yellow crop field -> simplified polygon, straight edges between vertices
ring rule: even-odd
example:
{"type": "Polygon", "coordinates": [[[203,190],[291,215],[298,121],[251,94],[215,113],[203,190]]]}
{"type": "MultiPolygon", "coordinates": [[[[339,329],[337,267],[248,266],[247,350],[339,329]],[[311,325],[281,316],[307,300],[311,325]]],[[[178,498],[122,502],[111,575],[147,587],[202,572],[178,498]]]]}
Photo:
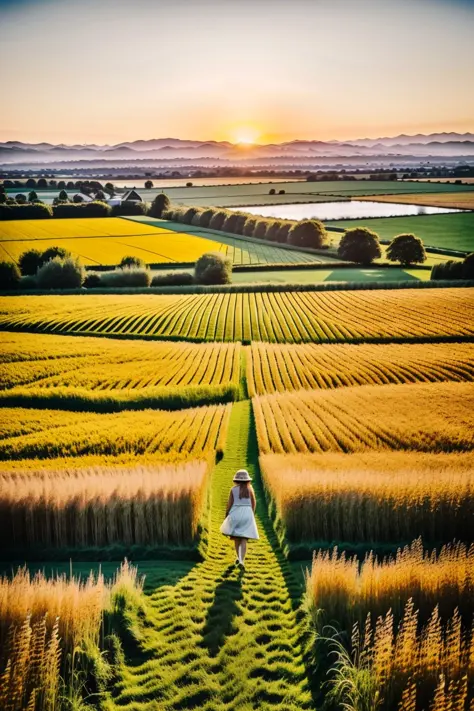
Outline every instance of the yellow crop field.
{"type": "Polygon", "coordinates": [[[306,455],[264,455],[259,459],[265,487],[275,507],[277,519],[288,542],[297,544],[306,542],[339,541],[362,543],[405,541],[420,535],[428,542],[474,539],[474,453],[379,452],[344,454],[329,453],[306,455]]]}
{"type": "Polygon", "coordinates": [[[139,257],[148,263],[193,262],[207,251],[227,251],[227,246],[207,238],[150,225],[119,218],[83,218],[77,219],[28,220],[6,221],[0,223],[0,249],[4,257],[16,262],[24,251],[35,248],[42,251],[53,246],[60,246],[80,258],[85,265],[117,265],[123,257],[129,255],[139,257]]]}
{"type": "Polygon", "coordinates": [[[247,363],[247,382],[250,396],[304,389],[325,389],[356,385],[370,385],[396,383],[474,380],[474,344],[469,343],[405,344],[356,344],[304,344],[300,345],[286,344],[253,343],[248,350],[247,363]]]}
{"type": "Polygon", "coordinates": [[[125,562],[119,569],[111,583],[106,583],[103,575],[91,576],[85,581],[64,575],[48,579],[42,572],[32,577],[26,568],[19,569],[12,579],[8,575],[0,578],[0,675],[0,708],[5,709],[56,709],[63,705],[64,693],[61,683],[80,673],[87,673],[87,661],[83,663],[88,654],[93,658],[100,657],[104,611],[114,611],[123,600],[140,594],[143,586],[135,567],[125,562]]]}
{"type": "Polygon", "coordinates": [[[411,450],[429,452],[471,451],[474,447],[474,383],[440,383],[354,387],[321,391],[299,391],[294,393],[259,396],[253,400],[260,454],[281,453],[362,452],[369,450],[411,450]]]}
{"type": "Polygon", "coordinates": [[[77,409],[80,404],[106,408],[121,404],[125,407],[145,407],[153,401],[158,408],[161,402],[174,409],[189,404],[219,402],[237,397],[239,387],[241,350],[240,343],[206,343],[200,344],[169,342],[131,341],[21,333],[4,333],[0,345],[0,399],[28,403],[48,402],[64,406],[68,398],[77,409]]]}
{"type": "Polygon", "coordinates": [[[47,332],[82,335],[135,336],[144,338],[221,341],[317,342],[373,340],[396,341],[474,335],[474,290],[467,288],[362,291],[225,293],[173,295],[105,295],[0,297],[0,328],[7,330],[36,330],[47,332]]]}
{"type": "Polygon", "coordinates": [[[101,455],[117,455],[131,453],[137,455],[159,453],[166,461],[177,461],[202,457],[222,450],[226,435],[230,406],[221,405],[187,409],[171,412],[156,410],[146,410],[138,412],[127,411],[113,414],[70,412],[59,410],[34,410],[19,408],[0,408],[0,429],[2,436],[0,443],[0,456],[1,460],[32,458],[44,459],[58,457],[79,456],[92,454],[101,455]]]}
{"type": "Polygon", "coordinates": [[[408,194],[360,196],[358,199],[372,201],[411,204],[430,207],[432,206],[470,210],[474,210],[474,191],[466,191],[456,192],[426,193],[408,194]]]}
{"type": "Polygon", "coordinates": [[[0,472],[0,534],[5,545],[22,546],[42,545],[55,547],[68,546],[149,545],[175,545],[192,544],[197,536],[199,519],[203,509],[207,484],[208,461],[195,461],[176,466],[164,464],[152,465],[82,467],[78,457],[76,466],[42,470],[37,464],[36,471],[0,472]]]}

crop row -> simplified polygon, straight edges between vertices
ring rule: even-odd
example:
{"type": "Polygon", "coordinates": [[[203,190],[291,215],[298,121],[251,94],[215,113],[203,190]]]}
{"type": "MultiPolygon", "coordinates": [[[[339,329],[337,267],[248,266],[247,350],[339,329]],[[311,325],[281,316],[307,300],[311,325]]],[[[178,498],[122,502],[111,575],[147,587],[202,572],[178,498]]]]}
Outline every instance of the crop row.
{"type": "Polygon", "coordinates": [[[198,344],[169,342],[131,341],[21,333],[4,333],[0,347],[0,372],[1,376],[0,399],[3,404],[28,404],[75,409],[142,409],[149,407],[173,409],[200,404],[209,404],[235,399],[239,389],[241,344],[208,343],[198,344]]]}
{"type": "Polygon", "coordinates": [[[442,337],[474,336],[474,325],[471,318],[474,301],[472,290],[464,288],[432,290],[304,292],[270,292],[215,294],[112,296],[108,295],[3,297],[0,301],[0,328],[8,330],[29,330],[68,334],[190,340],[296,342],[435,339],[442,337]]]}
{"type": "Polygon", "coordinates": [[[361,452],[373,450],[410,450],[429,452],[471,451],[474,447],[474,383],[432,383],[357,387],[320,391],[299,391],[295,393],[258,396],[253,401],[260,453],[286,453],[361,452]]]}
{"type": "Polygon", "coordinates": [[[0,429],[4,437],[0,441],[0,460],[32,458],[44,459],[58,457],[92,455],[113,455],[128,454],[141,455],[155,453],[170,461],[178,461],[221,452],[224,445],[231,406],[220,405],[186,409],[173,412],[150,410],[135,412],[128,411],[112,414],[69,412],[58,410],[34,410],[8,407],[0,409],[0,429]]]}
{"type": "Polygon", "coordinates": [[[380,385],[416,382],[459,381],[474,379],[474,344],[469,343],[437,344],[362,344],[358,345],[350,344],[283,344],[253,343],[248,351],[247,364],[247,382],[250,396],[304,389],[326,389],[357,385],[380,385]]]}

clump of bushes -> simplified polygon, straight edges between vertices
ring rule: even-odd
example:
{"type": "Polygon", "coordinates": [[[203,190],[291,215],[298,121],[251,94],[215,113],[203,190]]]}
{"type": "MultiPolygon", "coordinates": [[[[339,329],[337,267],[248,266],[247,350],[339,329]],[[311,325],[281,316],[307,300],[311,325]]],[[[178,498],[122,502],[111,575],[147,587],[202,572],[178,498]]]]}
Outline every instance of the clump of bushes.
{"type": "Polygon", "coordinates": [[[138,202],[130,200],[131,201],[124,201],[117,205],[113,205],[111,208],[111,216],[137,216],[144,215],[148,214],[148,204],[144,202],[138,202]]]}
{"type": "Polygon", "coordinates": [[[107,203],[96,201],[91,202],[77,203],[64,202],[53,206],[53,216],[56,218],[76,218],[99,217],[109,217],[112,213],[112,208],[107,203]]]}
{"type": "Polygon", "coordinates": [[[232,266],[231,260],[226,256],[219,252],[210,252],[203,255],[196,261],[195,268],[195,282],[198,284],[226,284],[231,282],[232,266]]]}
{"type": "Polygon", "coordinates": [[[85,278],[85,272],[84,268],[77,259],[69,256],[65,258],[57,257],[46,262],[39,268],[36,277],[36,284],[39,289],[72,289],[81,287],[85,278]]]}
{"type": "Polygon", "coordinates": [[[20,281],[21,275],[17,265],[11,262],[4,261],[0,261],[0,289],[7,291],[14,290],[18,288],[20,281]]]}
{"type": "Polygon", "coordinates": [[[435,264],[432,268],[430,278],[433,280],[474,280],[474,252],[465,257],[462,261],[449,260],[446,262],[435,264]]]}
{"type": "Polygon", "coordinates": [[[170,201],[167,195],[163,193],[159,193],[161,194],[156,195],[149,208],[148,213],[151,217],[162,218],[164,212],[170,209],[170,201]]]}
{"type": "Polygon", "coordinates": [[[188,272],[169,272],[171,273],[157,274],[152,278],[151,285],[152,287],[169,286],[177,286],[190,285],[194,283],[194,279],[192,274],[188,272]]]}
{"type": "Polygon", "coordinates": [[[7,204],[0,204],[0,220],[42,219],[49,219],[53,217],[53,211],[51,206],[38,202],[20,205],[18,204],[9,202],[7,197],[7,204]]]}
{"type": "Polygon", "coordinates": [[[212,230],[223,230],[223,226],[226,220],[228,213],[224,210],[217,210],[212,217],[209,224],[209,228],[212,230]]]}
{"type": "Polygon", "coordinates": [[[423,263],[426,259],[426,254],[422,240],[413,234],[400,234],[393,239],[387,248],[386,253],[388,260],[394,262],[398,262],[405,267],[417,263],[423,263]]]}
{"type": "Polygon", "coordinates": [[[323,247],[327,240],[327,233],[323,223],[315,219],[304,219],[294,224],[288,233],[288,243],[296,247],[300,247],[319,248],[323,247]]]}
{"type": "Polygon", "coordinates": [[[106,287],[148,287],[151,283],[151,274],[149,269],[141,267],[135,267],[130,267],[118,268],[113,271],[103,273],[100,278],[101,284],[99,285],[106,287]]]}
{"type": "Polygon", "coordinates": [[[133,256],[126,256],[122,258],[118,268],[133,267],[145,268],[146,266],[145,262],[141,259],[137,257],[133,256]]]}
{"type": "Polygon", "coordinates": [[[364,227],[356,227],[346,231],[340,242],[338,250],[338,255],[341,259],[367,265],[373,262],[375,258],[380,258],[382,254],[378,235],[374,232],[364,227]]]}
{"type": "Polygon", "coordinates": [[[26,276],[35,276],[39,268],[44,264],[50,260],[58,257],[63,259],[70,256],[69,252],[63,248],[58,246],[53,246],[41,252],[35,249],[28,250],[21,254],[18,262],[21,275],[26,276]]]}

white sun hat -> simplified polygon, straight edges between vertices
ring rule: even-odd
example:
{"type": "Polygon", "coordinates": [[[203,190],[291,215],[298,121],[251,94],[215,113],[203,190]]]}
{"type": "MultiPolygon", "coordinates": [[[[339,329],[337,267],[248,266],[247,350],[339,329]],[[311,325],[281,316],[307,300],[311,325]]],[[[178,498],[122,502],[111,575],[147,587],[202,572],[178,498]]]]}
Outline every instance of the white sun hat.
{"type": "Polygon", "coordinates": [[[234,482],[248,482],[252,481],[252,479],[249,474],[247,470],[243,469],[237,471],[233,479],[234,482]]]}

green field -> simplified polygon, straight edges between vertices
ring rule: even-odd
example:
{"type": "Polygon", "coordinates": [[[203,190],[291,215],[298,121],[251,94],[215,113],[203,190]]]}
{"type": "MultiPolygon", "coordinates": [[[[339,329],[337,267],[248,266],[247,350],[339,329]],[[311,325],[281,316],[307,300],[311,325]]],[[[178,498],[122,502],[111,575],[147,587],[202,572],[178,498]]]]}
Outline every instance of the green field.
{"type": "Polygon", "coordinates": [[[382,240],[391,240],[395,236],[402,233],[413,233],[422,239],[426,247],[444,248],[468,253],[474,251],[474,212],[437,215],[427,215],[404,217],[378,218],[333,221],[326,223],[328,228],[335,227],[347,229],[354,227],[365,226],[378,233],[382,240]]]}

